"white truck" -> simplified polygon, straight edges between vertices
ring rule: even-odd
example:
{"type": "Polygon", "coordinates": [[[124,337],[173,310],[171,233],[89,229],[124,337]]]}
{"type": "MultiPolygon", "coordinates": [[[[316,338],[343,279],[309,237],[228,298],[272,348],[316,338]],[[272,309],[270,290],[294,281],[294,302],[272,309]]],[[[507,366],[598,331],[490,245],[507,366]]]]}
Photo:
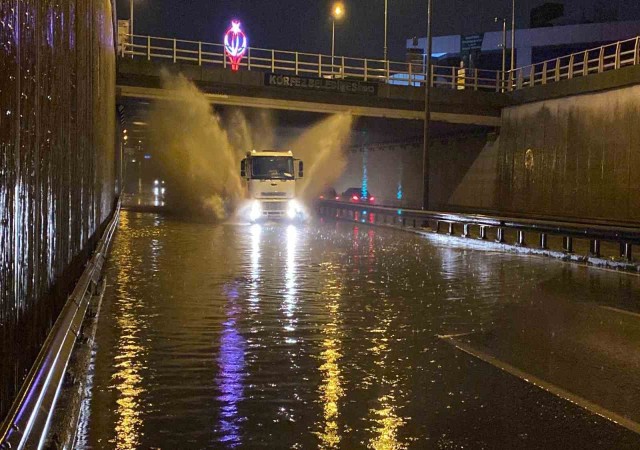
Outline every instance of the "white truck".
{"type": "Polygon", "coordinates": [[[248,194],[250,201],[248,212],[248,217],[251,222],[256,222],[262,219],[287,219],[294,220],[302,218],[303,214],[302,206],[296,199],[296,180],[304,177],[304,166],[302,161],[294,159],[291,151],[272,150],[254,151],[246,153],[246,158],[241,161],[241,177],[246,181],[248,194]]]}

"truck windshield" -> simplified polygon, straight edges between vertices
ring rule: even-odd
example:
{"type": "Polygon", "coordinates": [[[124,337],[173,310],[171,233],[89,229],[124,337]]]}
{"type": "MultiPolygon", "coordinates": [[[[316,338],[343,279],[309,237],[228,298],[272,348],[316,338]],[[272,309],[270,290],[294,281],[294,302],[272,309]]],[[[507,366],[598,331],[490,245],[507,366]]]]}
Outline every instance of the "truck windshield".
{"type": "Polygon", "coordinates": [[[265,157],[252,157],[252,177],[255,179],[294,179],[294,171],[293,158],[284,156],[280,157],[276,156],[272,157],[263,156],[265,157]]]}

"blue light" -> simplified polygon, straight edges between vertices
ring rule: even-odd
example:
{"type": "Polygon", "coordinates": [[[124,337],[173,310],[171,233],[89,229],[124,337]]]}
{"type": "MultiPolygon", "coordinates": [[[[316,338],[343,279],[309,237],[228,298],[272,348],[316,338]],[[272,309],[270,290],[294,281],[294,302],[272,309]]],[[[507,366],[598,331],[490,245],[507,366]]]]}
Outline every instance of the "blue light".
{"type": "Polygon", "coordinates": [[[367,215],[367,211],[365,210],[366,211],[362,211],[363,216],[364,215],[367,215]]]}
{"type": "Polygon", "coordinates": [[[397,213],[399,214],[397,215],[402,215],[402,210],[400,209],[398,209],[397,213]]]}
{"type": "Polygon", "coordinates": [[[144,157],[144,159],[148,160],[153,158],[152,157],[152,156],[148,154],[145,154],[144,157]]]}
{"type": "Polygon", "coordinates": [[[363,154],[363,169],[362,186],[361,190],[362,198],[368,198],[368,171],[367,167],[368,161],[368,149],[365,147],[363,154]]]}

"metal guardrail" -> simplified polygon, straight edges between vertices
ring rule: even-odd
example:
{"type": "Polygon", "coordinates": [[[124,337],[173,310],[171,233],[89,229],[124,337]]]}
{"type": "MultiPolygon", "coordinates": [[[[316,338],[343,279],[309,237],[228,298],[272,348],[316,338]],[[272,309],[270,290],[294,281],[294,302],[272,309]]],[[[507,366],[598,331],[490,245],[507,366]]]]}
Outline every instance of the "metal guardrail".
{"type": "Polygon", "coordinates": [[[519,68],[508,75],[510,91],[560,81],[618,69],[622,67],[638,65],[640,61],[640,36],[634,38],[579,52],[519,68]]]}
{"type": "Polygon", "coordinates": [[[489,228],[495,230],[497,243],[506,243],[505,230],[516,230],[516,246],[527,246],[526,233],[533,233],[537,235],[536,245],[539,249],[548,250],[548,237],[551,235],[563,237],[563,251],[570,254],[574,252],[574,239],[590,240],[590,256],[600,258],[602,242],[612,242],[620,245],[620,256],[630,262],[633,260],[632,247],[640,244],[640,227],[620,224],[610,225],[550,220],[517,218],[471,214],[449,213],[364,205],[333,201],[324,201],[319,204],[319,215],[344,219],[361,220],[365,211],[370,223],[395,224],[417,228],[431,227],[438,233],[445,225],[449,234],[456,235],[456,227],[462,227],[461,237],[475,237],[486,241],[489,228]],[[472,236],[471,226],[477,226],[477,236],[472,236]]]}
{"type": "Polygon", "coordinates": [[[0,449],[21,449],[41,448],[44,443],[51,418],[65,374],[67,366],[87,310],[92,293],[98,283],[103,264],[106,258],[111,240],[117,227],[120,205],[118,205],[112,219],[108,225],[98,246],[47,338],[13,405],[0,429],[0,449]]]}
{"type": "MultiPolygon", "coordinates": [[[[384,83],[419,87],[424,86],[425,76],[423,64],[337,56],[292,51],[288,51],[250,47],[239,65],[240,70],[272,72],[278,74],[384,83]]],[[[226,68],[231,66],[225,55],[224,45],[220,44],[140,35],[127,35],[125,42],[121,43],[120,52],[121,57],[141,58],[148,60],[161,60],[177,63],[187,62],[201,66],[205,65],[226,68]]],[[[440,66],[433,66],[430,79],[432,87],[455,89],[485,90],[498,92],[505,89],[508,83],[499,71],[475,69],[460,69],[456,67],[440,66]]]]}
{"type": "MultiPolygon", "coordinates": [[[[588,75],[640,64],[640,36],[635,38],[583,51],[504,72],[491,70],[469,69],[447,66],[433,66],[429,78],[432,87],[459,90],[467,89],[500,92],[512,91],[588,75]]],[[[248,48],[245,57],[239,65],[242,70],[254,70],[271,72],[285,75],[310,76],[322,78],[344,79],[421,87],[425,84],[424,64],[338,56],[258,48],[248,48]]],[[[128,35],[120,47],[120,55],[151,60],[166,60],[174,63],[187,62],[199,65],[211,65],[226,68],[230,64],[225,56],[223,44],[139,35],[128,35]]]]}

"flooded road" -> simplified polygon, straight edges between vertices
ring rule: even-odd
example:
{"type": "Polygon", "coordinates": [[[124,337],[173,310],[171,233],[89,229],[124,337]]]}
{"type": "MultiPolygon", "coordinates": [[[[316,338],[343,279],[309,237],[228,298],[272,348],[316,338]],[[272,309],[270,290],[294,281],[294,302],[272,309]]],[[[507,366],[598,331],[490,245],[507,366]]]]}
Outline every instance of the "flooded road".
{"type": "Polygon", "coordinates": [[[191,223],[148,213],[123,212],[106,273],[108,284],[100,318],[90,400],[80,428],[80,448],[161,449],[238,448],[360,448],[383,449],[424,448],[640,448],[640,436],[456,349],[438,336],[489,332],[514,305],[530,304],[560,295],[568,302],[630,306],[640,290],[638,277],[571,265],[554,260],[475,250],[441,238],[429,239],[398,231],[332,222],[296,226],[284,224],[247,225],[191,223]],[[584,289],[584,281],[599,289],[584,289]]]}

